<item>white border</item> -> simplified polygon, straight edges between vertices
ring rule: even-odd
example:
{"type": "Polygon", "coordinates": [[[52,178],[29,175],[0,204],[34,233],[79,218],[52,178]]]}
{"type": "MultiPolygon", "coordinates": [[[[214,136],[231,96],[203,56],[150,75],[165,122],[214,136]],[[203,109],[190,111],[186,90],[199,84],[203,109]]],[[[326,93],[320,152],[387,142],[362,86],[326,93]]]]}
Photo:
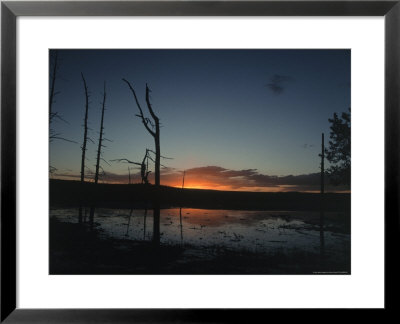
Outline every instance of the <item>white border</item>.
{"type": "Polygon", "coordinates": [[[18,17],[18,220],[18,308],[77,308],[220,307],[263,307],[383,307],[384,281],[383,255],[384,243],[384,76],[384,18],[235,18],[231,17],[223,18],[62,18],[18,17]],[[316,276],[48,276],[48,211],[47,190],[48,167],[47,158],[48,128],[47,124],[48,86],[48,48],[106,48],[352,48],[352,54],[352,236],[352,276],[316,276]]]}

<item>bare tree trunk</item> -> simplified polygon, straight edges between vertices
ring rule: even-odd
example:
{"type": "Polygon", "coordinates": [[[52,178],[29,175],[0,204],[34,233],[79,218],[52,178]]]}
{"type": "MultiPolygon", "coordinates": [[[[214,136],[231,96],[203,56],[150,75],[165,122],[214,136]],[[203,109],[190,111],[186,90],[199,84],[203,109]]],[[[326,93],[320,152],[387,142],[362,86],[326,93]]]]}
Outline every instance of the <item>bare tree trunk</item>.
{"type": "Polygon", "coordinates": [[[153,120],[155,125],[155,132],[152,133],[154,139],[155,145],[155,187],[154,208],[153,215],[154,219],[153,228],[153,244],[158,247],[160,243],[160,189],[159,191],[160,183],[160,160],[161,156],[160,149],[160,131],[159,118],[155,114],[152,108],[149,97],[150,90],[146,83],[146,101],[148,109],[153,120]]]}
{"type": "Polygon", "coordinates": [[[54,62],[52,72],[52,76],[50,86],[49,106],[49,119],[51,123],[52,117],[52,106],[54,101],[55,91],[55,87],[56,77],[58,66],[58,51],[55,51],[54,58],[54,62]]]}
{"type": "Polygon", "coordinates": [[[95,176],[95,184],[99,183],[98,182],[99,175],[100,161],[102,145],[103,136],[104,128],[103,126],[104,122],[104,116],[106,97],[106,93],[105,82],[104,84],[104,89],[103,98],[102,111],[100,129],[100,133],[98,146],[97,155],[96,167],[95,176]]]}
{"type": "Polygon", "coordinates": [[[139,110],[140,114],[136,116],[141,118],[142,122],[146,129],[154,139],[155,145],[155,186],[158,187],[160,186],[160,161],[161,157],[160,148],[160,124],[158,116],[156,116],[152,108],[150,101],[149,95],[151,91],[146,83],[146,101],[149,112],[154,122],[152,122],[144,116],[143,111],[137,98],[135,91],[127,79],[122,79],[129,87],[135,99],[135,101],[139,110]],[[155,127],[155,131],[150,128],[149,124],[155,127]]]}
{"type": "Polygon", "coordinates": [[[159,126],[157,125],[156,137],[154,138],[155,142],[155,148],[156,152],[155,161],[155,186],[158,187],[160,186],[160,160],[161,156],[160,153],[160,149],[159,126]]]}
{"type": "Polygon", "coordinates": [[[145,118],[144,114],[136,95],[135,91],[127,79],[122,79],[129,87],[134,97],[137,106],[139,110],[140,114],[136,116],[141,118],[143,124],[146,129],[154,139],[155,147],[155,189],[153,201],[153,242],[155,246],[158,246],[160,242],[160,194],[159,190],[160,184],[160,160],[161,156],[160,149],[160,124],[158,116],[156,116],[153,110],[151,105],[149,96],[151,91],[146,83],[146,102],[148,110],[154,122],[151,122],[149,118],[145,118]],[[156,129],[150,128],[149,124],[156,129]]]}
{"type": "MultiPolygon", "coordinates": [[[[88,134],[88,128],[87,124],[88,120],[89,96],[88,90],[85,78],[84,77],[82,72],[81,74],[84,86],[85,94],[85,105],[84,128],[84,134],[82,148],[81,169],[81,196],[80,194],[81,198],[83,194],[83,189],[85,178],[85,161],[86,149],[88,134]]],[[[79,214],[79,221],[81,224],[82,220],[82,200],[80,201],[79,214]]]]}
{"type": "Polygon", "coordinates": [[[155,186],[158,187],[160,186],[160,160],[161,156],[160,149],[160,125],[158,116],[156,116],[152,108],[149,97],[150,90],[146,83],[146,101],[150,114],[152,117],[154,121],[156,130],[152,134],[154,139],[155,145],[155,186]]]}
{"type": "Polygon", "coordinates": [[[84,74],[81,74],[84,86],[85,94],[85,107],[84,128],[84,134],[82,148],[81,170],[81,182],[82,184],[85,180],[85,159],[88,134],[88,125],[87,127],[88,119],[89,98],[88,88],[87,87],[86,81],[83,75],[84,74]]]}

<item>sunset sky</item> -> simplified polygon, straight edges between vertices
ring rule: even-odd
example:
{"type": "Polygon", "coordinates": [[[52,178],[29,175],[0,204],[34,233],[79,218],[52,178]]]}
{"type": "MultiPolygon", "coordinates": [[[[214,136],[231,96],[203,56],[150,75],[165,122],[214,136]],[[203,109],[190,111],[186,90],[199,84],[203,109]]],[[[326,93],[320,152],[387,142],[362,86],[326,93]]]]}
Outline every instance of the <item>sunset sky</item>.
{"type": "MultiPolygon", "coordinates": [[[[329,119],[336,112],[347,111],[350,106],[350,50],[59,50],[60,65],[56,82],[57,94],[53,108],[66,122],[57,119],[51,127],[61,136],[78,144],[56,139],[50,143],[50,164],[57,169],[51,178],[79,179],[85,99],[81,71],[85,76],[90,93],[89,124],[90,136],[95,143],[88,143],[87,166],[93,173],[99,134],[103,85],[106,81],[107,97],[105,119],[105,137],[111,141],[103,151],[103,158],[107,161],[120,158],[141,162],[147,148],[154,149],[153,139],[136,116],[138,110],[128,86],[120,79],[125,78],[131,82],[146,114],[145,87],[146,81],[152,90],[151,99],[154,109],[161,121],[161,154],[174,159],[162,161],[161,184],[176,186],[182,185],[182,171],[186,170],[185,187],[224,190],[269,191],[318,191],[321,142],[321,133],[325,132],[326,146],[329,139],[329,119]]],[[[128,183],[128,164],[109,162],[110,166],[102,162],[106,174],[101,181],[117,183],[128,183]]],[[[133,182],[140,182],[139,169],[133,169],[133,182]]],[[[87,170],[88,180],[93,177],[87,170]]],[[[332,187],[327,190],[345,189],[332,187]]]]}

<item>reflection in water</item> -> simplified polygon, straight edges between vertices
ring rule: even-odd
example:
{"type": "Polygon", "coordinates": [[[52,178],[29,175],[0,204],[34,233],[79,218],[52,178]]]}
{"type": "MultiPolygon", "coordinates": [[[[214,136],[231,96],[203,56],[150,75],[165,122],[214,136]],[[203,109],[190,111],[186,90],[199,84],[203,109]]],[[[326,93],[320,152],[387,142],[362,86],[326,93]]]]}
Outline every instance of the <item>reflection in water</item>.
{"type": "Polygon", "coordinates": [[[146,240],[146,222],[147,210],[147,206],[144,211],[144,218],[143,233],[143,240],[146,240]]]}
{"type": "Polygon", "coordinates": [[[82,217],[83,219],[82,214],[82,206],[79,207],[78,216],[78,222],[81,223],[82,223],[82,217]]]}
{"type": "Polygon", "coordinates": [[[153,243],[155,246],[159,246],[160,242],[160,219],[161,221],[160,214],[160,205],[158,204],[157,203],[153,209],[153,240],[152,238],[153,243]]]}
{"type": "Polygon", "coordinates": [[[181,246],[183,243],[183,232],[182,217],[182,208],[179,209],[180,223],[180,230],[181,242],[181,246]]]}
{"type": "Polygon", "coordinates": [[[130,211],[128,220],[126,234],[124,235],[128,237],[130,235],[128,235],[130,223],[133,211],[133,207],[130,211]]]}
{"type": "Polygon", "coordinates": [[[322,264],[324,262],[325,250],[325,245],[324,228],[324,212],[325,211],[321,210],[320,214],[320,250],[321,260],[322,264]]]}
{"type": "MultiPolygon", "coordinates": [[[[90,212],[90,218],[92,223],[103,230],[101,235],[108,236],[119,239],[127,239],[140,241],[152,236],[155,243],[160,242],[164,244],[181,244],[205,247],[214,246],[223,246],[232,249],[259,252],[275,250],[296,249],[313,252],[320,252],[323,245],[325,253],[329,250],[330,255],[343,252],[350,240],[350,236],[339,231],[333,232],[324,227],[318,226],[319,212],[285,212],[225,210],[212,210],[183,208],[138,210],[134,213],[143,214],[143,218],[133,217],[133,209],[104,209],[91,207],[90,212]],[[153,223],[154,216],[157,217],[157,212],[160,219],[158,230],[163,232],[157,235],[153,235],[153,231],[148,232],[148,228],[158,229],[153,223]],[[185,231],[185,237],[183,241],[183,231],[185,231]],[[128,217],[128,225],[125,223],[128,217]],[[314,220],[312,223],[306,220],[314,220]]],[[[50,209],[50,216],[62,221],[77,222],[77,209],[50,209]]]]}
{"type": "Polygon", "coordinates": [[[89,220],[90,228],[93,228],[94,223],[95,207],[93,206],[90,207],[90,211],[89,220]]]}

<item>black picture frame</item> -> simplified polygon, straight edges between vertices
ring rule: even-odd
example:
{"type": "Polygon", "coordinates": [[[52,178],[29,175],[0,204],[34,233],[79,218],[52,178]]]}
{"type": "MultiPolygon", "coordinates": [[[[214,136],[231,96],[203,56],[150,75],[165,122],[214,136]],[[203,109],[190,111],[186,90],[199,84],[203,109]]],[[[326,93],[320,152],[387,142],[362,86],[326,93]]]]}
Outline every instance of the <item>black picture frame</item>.
{"type": "Polygon", "coordinates": [[[114,1],[81,1],[1,1],[1,8],[1,320],[7,323],[84,323],[95,322],[108,323],[153,322],[234,322],[249,316],[254,319],[260,316],[265,316],[265,310],[238,310],[217,309],[211,310],[161,309],[16,309],[16,300],[16,171],[16,17],[21,16],[385,16],[385,22],[385,310],[396,309],[395,294],[398,281],[396,268],[389,265],[398,255],[396,248],[399,242],[399,139],[400,65],[400,1],[267,1],[130,1],[124,2],[114,1]]]}

